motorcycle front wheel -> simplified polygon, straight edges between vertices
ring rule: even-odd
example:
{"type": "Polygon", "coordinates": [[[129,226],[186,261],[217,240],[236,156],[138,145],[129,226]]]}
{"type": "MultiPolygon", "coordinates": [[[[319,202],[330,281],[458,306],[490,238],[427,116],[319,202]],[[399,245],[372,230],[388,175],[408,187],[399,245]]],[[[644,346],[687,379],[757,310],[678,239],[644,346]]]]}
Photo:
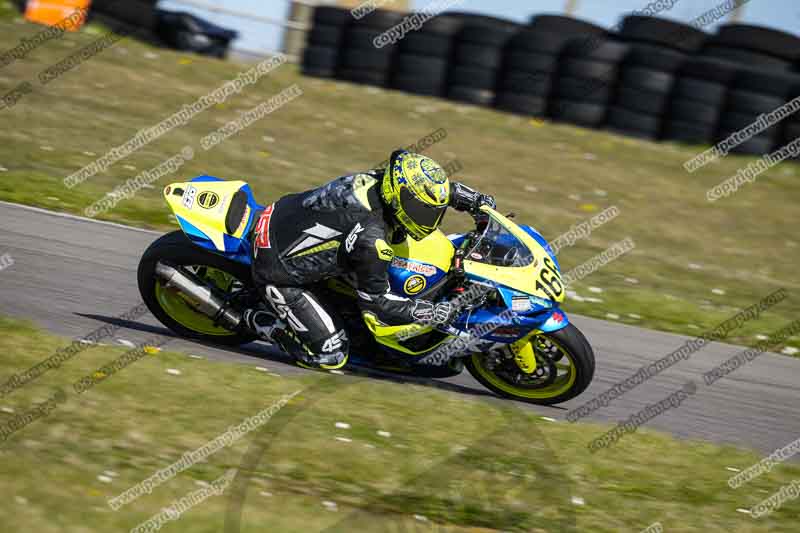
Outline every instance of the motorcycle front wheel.
{"type": "Polygon", "coordinates": [[[496,394],[503,397],[540,405],[551,405],[561,403],[577,396],[583,392],[591,382],[595,368],[595,361],[592,348],[581,332],[571,323],[564,328],[551,333],[541,334],[531,339],[537,364],[536,370],[531,374],[524,374],[513,359],[501,350],[491,351],[487,353],[475,353],[465,359],[465,364],[469,372],[477,381],[496,394]]]}

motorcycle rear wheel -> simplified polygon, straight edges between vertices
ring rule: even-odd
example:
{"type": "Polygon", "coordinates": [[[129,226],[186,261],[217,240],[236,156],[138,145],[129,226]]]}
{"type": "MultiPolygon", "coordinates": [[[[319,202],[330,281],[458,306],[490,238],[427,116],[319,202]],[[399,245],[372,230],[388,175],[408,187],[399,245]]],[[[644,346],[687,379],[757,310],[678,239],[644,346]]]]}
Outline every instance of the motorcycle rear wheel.
{"type": "Polygon", "coordinates": [[[156,265],[159,261],[189,270],[209,284],[224,292],[252,286],[250,268],[194,245],[182,231],[175,231],[159,238],[150,245],[141,258],[138,270],[138,283],[141,296],[151,313],[164,325],[174,332],[183,337],[216,344],[234,346],[248,343],[256,339],[255,335],[245,331],[231,331],[214,324],[210,318],[194,308],[191,302],[176,289],[165,286],[155,273],[156,265]]]}
{"type": "Polygon", "coordinates": [[[488,353],[475,353],[465,359],[465,365],[472,376],[484,386],[499,396],[539,405],[551,405],[561,403],[577,396],[583,392],[591,382],[595,368],[595,361],[592,348],[581,332],[574,325],[570,324],[563,329],[550,333],[540,335],[532,339],[537,357],[537,370],[533,376],[527,376],[518,369],[512,358],[500,364],[493,364],[488,353]]]}

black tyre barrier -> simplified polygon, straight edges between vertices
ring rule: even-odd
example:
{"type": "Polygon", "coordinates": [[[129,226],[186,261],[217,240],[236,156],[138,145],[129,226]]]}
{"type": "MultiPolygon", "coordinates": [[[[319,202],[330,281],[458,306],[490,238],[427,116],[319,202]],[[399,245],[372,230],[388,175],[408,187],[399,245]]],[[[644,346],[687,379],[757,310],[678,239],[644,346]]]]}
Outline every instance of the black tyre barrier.
{"type": "Polygon", "coordinates": [[[425,79],[431,77],[437,78],[446,76],[449,66],[448,61],[444,58],[421,55],[403,54],[396,57],[394,65],[397,74],[412,75],[416,75],[421,79],[425,79]]]}
{"type": "Polygon", "coordinates": [[[334,77],[338,64],[338,49],[332,48],[312,46],[307,46],[304,51],[304,57],[301,71],[305,74],[324,77],[334,77]]]}
{"type": "Polygon", "coordinates": [[[507,71],[500,80],[498,84],[498,91],[503,92],[530,96],[534,96],[546,98],[550,93],[552,89],[554,81],[552,76],[548,73],[538,73],[515,71],[507,71]]]}
{"type": "Polygon", "coordinates": [[[487,46],[468,42],[463,42],[456,45],[455,59],[454,66],[472,66],[490,69],[498,69],[502,66],[503,58],[503,48],[487,46]]]}
{"type": "Polygon", "coordinates": [[[549,114],[554,120],[586,127],[596,128],[605,124],[608,110],[606,105],[592,103],[588,103],[584,101],[558,100],[559,99],[550,101],[549,110],[549,114]]]}
{"type": "Polygon", "coordinates": [[[742,68],[727,61],[706,57],[697,57],[695,56],[687,59],[678,72],[680,76],[726,85],[730,84],[742,68]]]}
{"type": "Polygon", "coordinates": [[[688,57],[686,54],[658,45],[636,43],[629,45],[629,52],[624,60],[625,64],[631,66],[638,66],[671,73],[678,71],[686,61],[688,57]]]}
{"type": "Polygon", "coordinates": [[[315,25],[308,34],[308,44],[314,46],[318,46],[338,48],[343,43],[344,35],[344,28],[335,26],[321,25],[315,25]]]}
{"type": "Polygon", "coordinates": [[[450,86],[447,91],[447,95],[450,99],[462,102],[485,106],[491,105],[495,98],[495,93],[492,91],[467,87],[454,86],[450,86]]]}
{"type": "Polygon", "coordinates": [[[452,37],[439,34],[423,32],[415,32],[407,35],[399,42],[400,54],[413,54],[423,56],[427,56],[449,58],[454,47],[455,43],[452,37]]]}
{"type": "Polygon", "coordinates": [[[495,108],[525,115],[538,116],[544,116],[547,111],[547,99],[543,97],[526,94],[519,94],[507,92],[502,92],[497,94],[494,104],[495,108]]]}
{"type": "Polygon", "coordinates": [[[727,85],[707,81],[694,78],[688,78],[682,77],[677,79],[673,89],[673,97],[677,99],[701,102],[712,104],[721,107],[724,105],[726,96],[729,89],[727,85]]]}
{"type": "Polygon", "coordinates": [[[662,124],[661,116],[634,112],[618,106],[611,106],[608,111],[608,118],[607,129],[617,132],[631,135],[635,137],[652,140],[659,137],[662,124]]]}
{"type": "Polygon", "coordinates": [[[567,43],[574,39],[581,41],[579,44],[573,46],[573,48],[583,47],[588,50],[589,46],[585,46],[585,39],[566,34],[556,33],[540,29],[528,27],[521,30],[512,36],[507,43],[507,50],[517,52],[525,51],[540,54],[557,54],[561,53],[567,43]]]}
{"type": "Polygon", "coordinates": [[[464,66],[455,66],[450,71],[448,81],[450,85],[458,86],[467,88],[483,89],[493,91],[496,87],[498,78],[497,77],[498,72],[493,69],[487,69],[478,67],[464,66]]]}
{"type": "Polygon", "coordinates": [[[734,89],[740,90],[756,92],[781,98],[792,98],[800,95],[800,74],[790,72],[751,70],[742,69],[738,74],[734,80],[733,85],[734,89]]]}
{"type": "Polygon", "coordinates": [[[669,93],[649,91],[650,90],[643,90],[637,87],[631,87],[623,85],[618,88],[616,98],[617,105],[623,107],[628,110],[648,114],[656,114],[660,115],[665,112],[669,104],[669,93]]]}
{"type": "Polygon", "coordinates": [[[713,140],[716,129],[714,125],[710,125],[693,122],[688,122],[679,120],[669,119],[664,123],[664,138],[668,140],[673,140],[691,144],[710,144],[713,140]]]}
{"type": "Polygon", "coordinates": [[[382,31],[386,30],[402,22],[406,14],[399,12],[378,9],[359,19],[352,19],[349,26],[353,27],[370,28],[382,31]]]}
{"type": "Polygon", "coordinates": [[[377,70],[366,70],[345,68],[337,70],[337,78],[357,83],[379,86],[384,86],[388,84],[389,79],[389,75],[387,71],[377,70]]]}
{"type": "Polygon", "coordinates": [[[632,15],[624,18],[619,32],[622,39],[626,41],[637,41],[655,44],[689,53],[694,53],[701,49],[708,39],[708,34],[691,26],[662,18],[632,15]]]}
{"type": "Polygon", "coordinates": [[[613,84],[606,83],[600,80],[592,79],[569,77],[560,77],[553,84],[553,92],[556,98],[565,100],[580,101],[591,103],[607,104],[613,100],[615,93],[613,84]]]}
{"type": "Polygon", "coordinates": [[[727,109],[737,112],[750,112],[755,114],[771,112],[786,103],[783,98],[763,94],[749,91],[735,89],[728,92],[727,105],[727,109]]]}
{"type": "MultiPolygon", "coordinates": [[[[736,131],[745,130],[751,125],[758,124],[760,114],[750,113],[732,112],[726,109],[725,115],[721,116],[718,136],[725,137],[736,131]]],[[[758,133],[759,136],[775,139],[779,138],[782,128],[782,124],[778,123],[758,133]]]]}
{"type": "Polygon", "coordinates": [[[714,44],[738,48],[743,48],[770,55],[792,62],[800,60],[800,38],[784,32],[769,28],[744,24],[728,24],[720,27],[713,39],[714,44]]]}
{"type": "Polygon", "coordinates": [[[609,32],[604,28],[582,20],[569,17],[553,15],[535,15],[531,17],[530,27],[572,36],[604,36],[609,32]]]}
{"type": "Polygon", "coordinates": [[[483,45],[487,47],[504,47],[517,30],[516,26],[484,26],[470,21],[465,24],[457,35],[458,43],[471,43],[477,45],[483,45]]]}
{"type": "MultiPolygon", "coordinates": [[[[684,24],[651,17],[626,16],[616,39],[601,27],[567,17],[545,15],[535,17],[529,26],[521,27],[512,21],[464,13],[450,13],[430,19],[419,29],[408,33],[396,43],[376,49],[374,39],[407,15],[379,10],[356,21],[346,9],[323,7],[316,9],[302,64],[303,73],[389,87],[415,94],[437,96],[530,116],[551,116],[554,120],[607,129],[649,139],[663,138],[705,144],[741,128],[800,94],[800,73],[789,70],[800,63],[800,38],[765,28],[737,24],[723,26],[714,37],[684,24]]],[[[800,112],[748,141],[740,150],[745,153],[760,153],[783,140],[800,136],[800,112]]]]}
{"type": "Polygon", "coordinates": [[[352,49],[345,49],[342,59],[342,67],[349,69],[362,69],[388,71],[392,63],[392,54],[380,49],[367,50],[351,48],[352,49]]]}
{"type": "MultiPolygon", "coordinates": [[[[777,148],[777,143],[773,137],[760,135],[751,138],[744,142],[730,149],[730,152],[739,154],[754,155],[764,155],[770,153],[777,148]]],[[[728,135],[724,135],[720,138],[724,138],[728,135]]]]}
{"type": "Polygon", "coordinates": [[[661,93],[669,93],[673,87],[675,82],[675,76],[669,73],[656,70],[637,67],[622,69],[620,84],[630,87],[661,93]]]}
{"type": "Polygon", "coordinates": [[[777,70],[789,70],[793,64],[789,61],[785,60],[761,53],[739,48],[735,48],[718,45],[712,45],[704,48],[702,52],[702,56],[715,58],[724,60],[756,69],[777,70]]]}
{"type": "Polygon", "coordinates": [[[559,77],[570,77],[600,80],[611,83],[616,79],[618,70],[617,65],[603,62],[578,59],[566,59],[561,62],[561,66],[559,72],[559,77]]]}
{"type": "Polygon", "coordinates": [[[690,100],[674,99],[670,105],[668,113],[668,119],[672,121],[687,122],[698,126],[713,127],[718,123],[722,114],[722,106],[690,100]]]}
{"type": "Polygon", "coordinates": [[[314,25],[344,26],[350,23],[353,19],[350,10],[342,8],[325,6],[319,6],[315,8],[313,15],[313,21],[314,25]]]}
{"type": "Polygon", "coordinates": [[[596,46],[588,47],[584,38],[580,37],[571,39],[565,43],[562,50],[563,56],[569,58],[584,59],[603,62],[616,63],[623,61],[631,51],[631,47],[624,43],[607,39],[598,39],[596,46]]]}
{"type": "Polygon", "coordinates": [[[443,96],[445,91],[446,83],[446,77],[436,78],[421,78],[415,75],[408,76],[400,75],[395,75],[392,79],[390,86],[395,89],[401,90],[413,94],[429,96],[443,96]]]}
{"type": "Polygon", "coordinates": [[[513,50],[506,53],[504,63],[504,67],[508,70],[528,72],[545,73],[553,73],[558,69],[559,59],[558,55],[532,52],[518,51],[513,50]]]}

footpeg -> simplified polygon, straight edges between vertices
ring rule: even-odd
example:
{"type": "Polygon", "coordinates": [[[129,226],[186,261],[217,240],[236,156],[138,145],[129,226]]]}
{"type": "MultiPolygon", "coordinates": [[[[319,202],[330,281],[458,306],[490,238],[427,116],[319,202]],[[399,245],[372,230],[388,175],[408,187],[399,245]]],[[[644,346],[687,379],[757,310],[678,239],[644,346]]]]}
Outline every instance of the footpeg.
{"type": "Polygon", "coordinates": [[[276,315],[268,311],[253,309],[249,309],[244,312],[243,321],[250,330],[258,335],[260,339],[272,343],[277,343],[277,339],[275,334],[276,330],[282,330],[286,325],[276,315]]]}

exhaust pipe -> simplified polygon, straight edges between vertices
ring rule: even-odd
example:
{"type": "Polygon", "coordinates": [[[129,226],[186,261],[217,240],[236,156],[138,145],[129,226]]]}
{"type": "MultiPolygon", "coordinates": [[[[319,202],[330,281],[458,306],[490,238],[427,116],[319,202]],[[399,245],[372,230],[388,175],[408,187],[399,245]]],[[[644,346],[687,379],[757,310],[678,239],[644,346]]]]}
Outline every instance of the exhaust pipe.
{"type": "Polygon", "coordinates": [[[190,298],[196,305],[198,310],[226,329],[234,330],[238,328],[242,319],[241,315],[234,310],[227,307],[227,303],[222,298],[215,294],[213,289],[209,287],[199,278],[190,272],[167,265],[159,261],[156,265],[155,274],[164,281],[167,286],[173,286],[190,298]]]}

